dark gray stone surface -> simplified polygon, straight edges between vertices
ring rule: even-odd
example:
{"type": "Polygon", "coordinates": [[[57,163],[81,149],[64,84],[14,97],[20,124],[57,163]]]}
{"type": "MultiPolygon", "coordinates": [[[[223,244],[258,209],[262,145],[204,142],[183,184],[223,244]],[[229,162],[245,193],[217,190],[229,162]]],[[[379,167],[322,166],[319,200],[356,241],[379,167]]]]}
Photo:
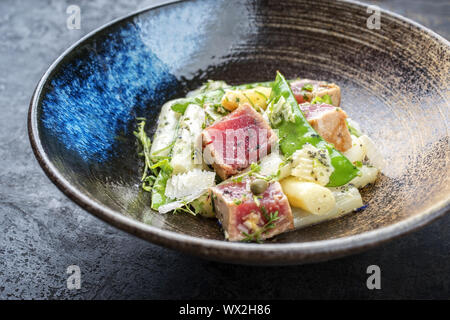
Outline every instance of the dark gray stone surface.
{"type": "MultiPolygon", "coordinates": [[[[31,94],[39,78],[50,64],[65,48],[91,30],[115,18],[149,5],[155,1],[122,0],[111,2],[106,0],[84,1],[7,0],[0,2],[0,274],[0,299],[40,299],[83,298],[87,299],[136,298],[170,299],[187,298],[285,298],[289,299],[332,298],[450,298],[450,214],[419,231],[362,254],[320,264],[277,268],[237,266],[205,261],[156,246],[118,230],[93,217],[66,198],[46,177],[34,158],[29,143],[26,128],[26,115],[31,94]],[[82,30],[67,30],[65,10],[69,4],[79,4],[82,10],[82,30]],[[373,264],[379,265],[382,272],[382,290],[371,291],[366,288],[366,267],[373,264]],[[66,290],[66,267],[73,264],[79,265],[82,273],[82,288],[78,290],[66,290]]],[[[371,2],[409,17],[432,28],[446,38],[450,38],[449,0],[433,1],[392,0],[371,2]]]]}

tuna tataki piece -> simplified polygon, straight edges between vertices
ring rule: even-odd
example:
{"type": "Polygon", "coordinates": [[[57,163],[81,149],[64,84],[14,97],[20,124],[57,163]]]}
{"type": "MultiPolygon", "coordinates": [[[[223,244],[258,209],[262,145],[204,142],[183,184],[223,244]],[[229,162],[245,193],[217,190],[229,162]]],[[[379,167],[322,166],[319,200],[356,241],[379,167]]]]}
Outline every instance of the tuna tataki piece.
{"type": "Polygon", "coordinates": [[[276,143],[277,139],[276,135],[269,125],[257,111],[248,104],[244,104],[222,119],[218,122],[203,130],[202,134],[203,146],[203,153],[206,163],[212,165],[219,176],[224,180],[246,168],[252,163],[257,161],[270,153],[272,146],[276,143]]]}
{"type": "Polygon", "coordinates": [[[306,79],[302,79],[290,82],[291,89],[296,99],[299,104],[307,102],[311,102],[315,97],[322,97],[326,95],[330,96],[333,105],[337,107],[340,105],[341,95],[340,91],[340,87],[333,83],[328,83],[323,81],[319,81],[306,79]]]}
{"type": "Polygon", "coordinates": [[[249,179],[239,182],[226,182],[210,189],[216,215],[222,225],[226,238],[231,241],[240,241],[244,240],[257,241],[269,238],[281,233],[294,229],[292,212],[287,198],[283,192],[280,183],[275,181],[268,183],[267,187],[260,195],[254,195],[251,190],[250,185],[255,179],[249,179]]]}
{"type": "Polygon", "coordinates": [[[299,106],[308,121],[311,125],[322,138],[328,142],[333,144],[337,150],[343,152],[352,147],[352,140],[346,121],[347,115],[342,109],[326,104],[300,104],[299,106]]]}

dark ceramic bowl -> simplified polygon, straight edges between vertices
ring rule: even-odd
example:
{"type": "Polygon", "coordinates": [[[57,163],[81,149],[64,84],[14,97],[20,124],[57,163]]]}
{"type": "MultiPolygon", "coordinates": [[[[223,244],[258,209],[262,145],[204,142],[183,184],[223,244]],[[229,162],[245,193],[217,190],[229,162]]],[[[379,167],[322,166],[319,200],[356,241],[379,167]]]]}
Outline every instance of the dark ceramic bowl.
{"type": "Polygon", "coordinates": [[[449,42],[426,28],[395,14],[381,11],[380,30],[367,28],[367,7],[360,3],[336,1],[302,1],[201,0],[175,3],[147,9],[111,23],[91,33],[63,53],[48,70],[38,84],[31,102],[29,117],[29,134],[36,157],[51,180],[69,197],[89,212],[119,228],[160,245],[211,259],[239,263],[266,264],[293,264],[325,260],[361,251],[420,227],[449,211],[449,83],[450,49],[449,42]],[[198,86],[208,79],[221,79],[233,84],[273,79],[277,69],[287,76],[330,80],[340,85],[343,93],[342,106],[380,146],[388,165],[378,182],[362,192],[368,207],[365,211],[351,214],[336,220],[278,236],[264,244],[227,243],[215,221],[187,215],[159,214],[150,210],[148,194],[139,189],[139,161],[132,132],[136,116],[148,117],[153,125],[163,102],[198,86]]]}

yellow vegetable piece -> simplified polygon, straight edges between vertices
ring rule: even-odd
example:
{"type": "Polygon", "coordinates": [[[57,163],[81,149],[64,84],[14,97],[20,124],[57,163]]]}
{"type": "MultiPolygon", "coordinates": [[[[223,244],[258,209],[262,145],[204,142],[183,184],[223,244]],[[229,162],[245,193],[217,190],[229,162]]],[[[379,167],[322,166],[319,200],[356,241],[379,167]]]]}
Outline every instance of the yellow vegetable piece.
{"type": "Polygon", "coordinates": [[[271,92],[271,88],[263,87],[255,87],[257,88],[242,90],[226,90],[221,102],[222,106],[226,109],[230,111],[234,110],[243,104],[248,103],[257,110],[261,109],[265,110],[267,106],[267,101],[269,100],[271,92]]]}
{"type": "Polygon", "coordinates": [[[283,191],[287,197],[290,205],[300,208],[310,213],[318,215],[329,213],[334,208],[336,204],[334,195],[329,189],[312,182],[304,182],[295,177],[289,177],[280,181],[283,191]]]}

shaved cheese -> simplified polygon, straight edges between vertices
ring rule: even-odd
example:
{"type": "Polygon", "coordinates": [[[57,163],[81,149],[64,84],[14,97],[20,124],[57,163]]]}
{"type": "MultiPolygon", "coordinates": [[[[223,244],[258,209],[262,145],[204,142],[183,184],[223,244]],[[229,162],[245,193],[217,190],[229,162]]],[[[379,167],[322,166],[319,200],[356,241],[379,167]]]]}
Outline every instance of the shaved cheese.
{"type": "Polygon", "coordinates": [[[194,169],[185,173],[174,175],[167,181],[165,193],[166,197],[179,200],[185,198],[183,197],[191,196],[194,192],[202,194],[210,187],[214,186],[215,182],[215,172],[203,171],[199,169],[194,169]]]}
{"type": "Polygon", "coordinates": [[[198,192],[195,192],[195,193],[189,196],[184,198],[181,200],[173,201],[159,207],[158,210],[159,213],[166,213],[182,207],[191,202],[202,196],[202,193],[198,192]]]}
{"type": "Polygon", "coordinates": [[[159,207],[158,210],[161,213],[167,213],[183,206],[203,196],[209,188],[215,185],[215,172],[205,171],[198,169],[194,169],[185,173],[174,175],[167,181],[165,192],[165,196],[173,201],[159,207]]]}

